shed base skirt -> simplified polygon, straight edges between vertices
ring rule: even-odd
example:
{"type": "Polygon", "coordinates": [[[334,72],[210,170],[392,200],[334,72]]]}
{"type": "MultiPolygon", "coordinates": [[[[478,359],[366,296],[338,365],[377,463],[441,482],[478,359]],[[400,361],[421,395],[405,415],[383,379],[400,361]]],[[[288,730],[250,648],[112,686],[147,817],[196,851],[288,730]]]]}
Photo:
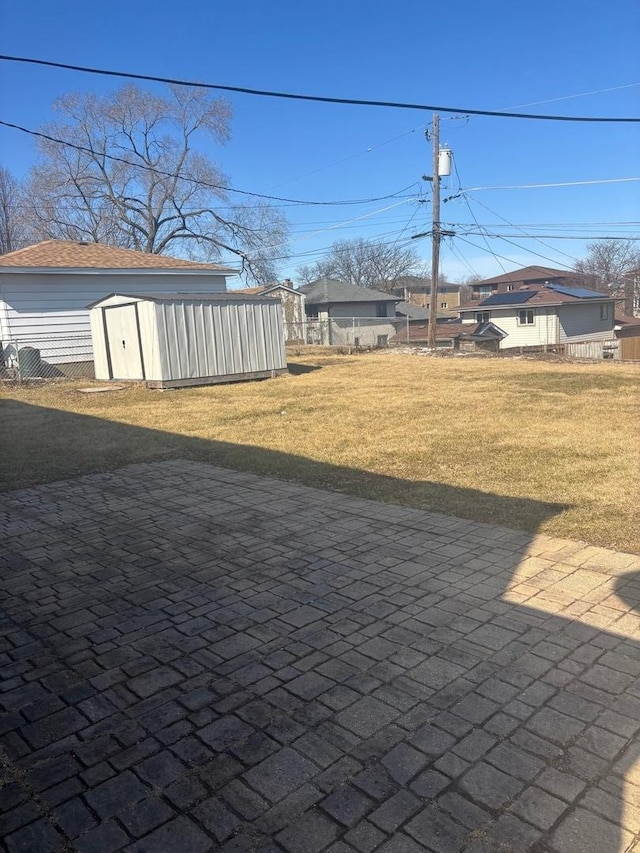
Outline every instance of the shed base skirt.
{"type": "Polygon", "coordinates": [[[238,382],[250,380],[273,378],[288,372],[288,367],[276,369],[237,374],[229,374],[213,376],[168,380],[146,380],[146,387],[153,389],[168,389],[234,382],[238,382]]]}

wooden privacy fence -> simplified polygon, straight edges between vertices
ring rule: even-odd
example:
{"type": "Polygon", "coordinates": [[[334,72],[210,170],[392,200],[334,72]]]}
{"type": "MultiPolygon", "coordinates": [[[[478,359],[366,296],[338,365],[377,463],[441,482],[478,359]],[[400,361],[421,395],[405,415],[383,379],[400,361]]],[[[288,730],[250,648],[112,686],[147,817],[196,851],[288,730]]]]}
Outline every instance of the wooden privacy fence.
{"type": "Polygon", "coordinates": [[[627,360],[640,360],[640,336],[636,336],[632,337],[622,337],[618,339],[619,349],[619,358],[627,360]]]}
{"type": "Polygon", "coordinates": [[[614,357],[617,348],[613,342],[609,341],[605,342],[601,341],[583,341],[585,342],[567,343],[564,344],[564,351],[567,356],[574,358],[601,359],[605,357],[614,357]]]}

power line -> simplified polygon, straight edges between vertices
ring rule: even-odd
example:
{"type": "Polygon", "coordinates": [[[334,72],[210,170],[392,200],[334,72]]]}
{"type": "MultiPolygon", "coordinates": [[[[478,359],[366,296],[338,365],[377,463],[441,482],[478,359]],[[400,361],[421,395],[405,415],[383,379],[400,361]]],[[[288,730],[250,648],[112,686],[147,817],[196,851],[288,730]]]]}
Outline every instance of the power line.
{"type": "MultiPolygon", "coordinates": [[[[610,235],[587,234],[579,235],[566,235],[550,234],[530,235],[523,233],[514,234],[490,233],[484,226],[478,232],[468,231],[464,232],[469,236],[481,236],[485,235],[492,238],[499,238],[516,237],[519,239],[530,239],[540,242],[540,238],[559,240],[576,240],[629,241],[640,241],[640,236],[610,235]]],[[[554,251],[558,251],[561,254],[567,254],[562,252],[554,247],[547,244],[541,243],[554,251]]],[[[569,254],[565,256],[575,261],[577,259],[569,254]]]]}
{"type": "Polygon", "coordinates": [[[502,190],[542,188],[548,188],[604,184],[608,184],[640,181],[640,177],[635,176],[632,177],[586,180],[577,181],[546,183],[537,184],[515,185],[491,186],[481,186],[468,188],[465,192],[472,192],[492,190],[502,190]]]}
{"type": "MultiPolygon", "coordinates": [[[[526,234],[523,229],[517,229],[528,238],[534,239],[543,246],[559,253],[567,257],[575,263],[577,259],[558,249],[544,242],[539,238],[545,235],[534,236],[526,234]]],[[[490,213],[511,227],[516,227],[500,214],[498,214],[478,199],[473,199],[474,202],[480,205],[490,213]]]]}
{"type": "Polygon", "coordinates": [[[110,70],[55,62],[39,59],[6,55],[0,55],[0,60],[11,62],[25,63],[97,75],[140,80],[159,83],[212,90],[224,91],[257,96],[294,100],[351,105],[465,114],[493,117],[551,121],[602,123],[640,123],[640,117],[602,117],[551,115],[509,112],[387,101],[343,98],[302,94],[207,83],[143,74],[110,70]]]}
{"type": "Polygon", "coordinates": [[[490,248],[486,248],[470,241],[461,236],[459,236],[456,238],[477,250],[485,251],[494,257],[494,259],[498,257],[510,264],[511,264],[517,267],[519,265],[510,258],[505,256],[499,255],[490,248]]]}
{"type": "Polygon", "coordinates": [[[456,247],[452,237],[448,242],[448,246],[451,251],[462,263],[469,271],[473,276],[479,276],[479,274],[456,247]]]}
{"type": "Polygon", "coordinates": [[[529,103],[515,105],[505,109],[518,109],[533,106],[535,106],[577,98],[595,95],[640,86],[640,82],[625,84],[570,95],[556,97],[529,103]]]}
{"type": "MultiPolygon", "coordinates": [[[[479,230],[487,248],[487,249],[493,253],[488,241],[479,224],[474,212],[471,207],[469,200],[466,194],[462,189],[461,179],[460,178],[455,157],[454,156],[453,161],[455,175],[458,182],[458,193],[461,194],[467,208],[471,216],[479,230]]],[[[498,256],[494,254],[495,259],[505,275],[507,273],[498,256]]]]}
{"type": "Polygon", "coordinates": [[[168,172],[160,169],[103,152],[97,152],[89,146],[84,146],[12,123],[0,120],[0,125],[22,132],[29,135],[72,148],[79,151],[154,173],[160,176],[183,180],[211,189],[274,201],[286,202],[297,205],[320,206],[333,206],[365,204],[395,198],[415,186],[416,182],[392,194],[366,199],[330,201],[304,200],[274,196],[211,183],[175,173],[168,172]]]}
{"type": "Polygon", "coordinates": [[[528,252],[540,258],[564,268],[568,270],[573,270],[573,267],[566,264],[566,262],[562,262],[542,254],[532,249],[527,249],[514,241],[504,236],[496,235],[498,240],[499,239],[515,247],[528,252]]]}

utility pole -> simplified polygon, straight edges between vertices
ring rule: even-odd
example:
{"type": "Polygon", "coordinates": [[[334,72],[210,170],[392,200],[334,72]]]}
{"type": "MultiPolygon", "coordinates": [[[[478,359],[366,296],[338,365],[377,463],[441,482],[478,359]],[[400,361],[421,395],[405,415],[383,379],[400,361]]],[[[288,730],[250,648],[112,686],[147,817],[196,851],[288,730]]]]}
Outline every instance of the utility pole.
{"type": "Polygon", "coordinates": [[[440,156],[439,133],[439,114],[434,113],[432,127],[433,164],[432,181],[433,196],[432,211],[432,248],[431,281],[429,308],[428,335],[428,347],[435,350],[436,344],[437,299],[438,293],[439,265],[439,255],[441,235],[440,230],[440,185],[439,162],[440,156]]]}

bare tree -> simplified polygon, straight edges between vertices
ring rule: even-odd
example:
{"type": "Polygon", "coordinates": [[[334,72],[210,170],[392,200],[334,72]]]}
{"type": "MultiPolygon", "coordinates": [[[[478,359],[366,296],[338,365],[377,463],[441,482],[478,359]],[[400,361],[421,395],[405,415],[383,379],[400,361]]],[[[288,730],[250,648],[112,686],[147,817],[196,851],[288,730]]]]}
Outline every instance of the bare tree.
{"type": "Polygon", "coordinates": [[[635,292],[638,287],[638,270],[640,266],[640,252],[633,241],[621,239],[617,240],[603,240],[587,244],[587,257],[577,262],[575,266],[576,272],[586,277],[589,284],[600,292],[610,294],[622,291],[624,295],[625,313],[632,314],[635,302],[640,294],[635,292]]]}
{"type": "Polygon", "coordinates": [[[309,266],[302,266],[297,271],[298,278],[305,283],[324,277],[331,277],[344,282],[389,292],[394,289],[394,285],[399,278],[420,272],[422,263],[414,249],[380,241],[359,238],[351,240],[339,241],[333,244],[327,257],[309,266]]]}
{"type": "Polygon", "coordinates": [[[264,205],[229,207],[228,180],[211,160],[194,149],[198,138],[224,143],[229,137],[230,107],[225,100],[212,97],[203,90],[172,86],[167,98],[128,85],[107,96],[68,94],[53,104],[61,119],[43,130],[57,142],[47,138],[39,142],[40,158],[29,177],[28,192],[30,218],[34,231],[42,238],[88,240],[157,254],[178,253],[189,257],[216,259],[224,249],[244,258],[253,277],[270,279],[276,271],[272,260],[283,255],[289,227],[281,214],[264,205]]]}
{"type": "Polygon", "coordinates": [[[23,212],[23,205],[22,190],[19,183],[6,168],[0,166],[0,255],[24,247],[29,242],[25,227],[23,212]]]}

